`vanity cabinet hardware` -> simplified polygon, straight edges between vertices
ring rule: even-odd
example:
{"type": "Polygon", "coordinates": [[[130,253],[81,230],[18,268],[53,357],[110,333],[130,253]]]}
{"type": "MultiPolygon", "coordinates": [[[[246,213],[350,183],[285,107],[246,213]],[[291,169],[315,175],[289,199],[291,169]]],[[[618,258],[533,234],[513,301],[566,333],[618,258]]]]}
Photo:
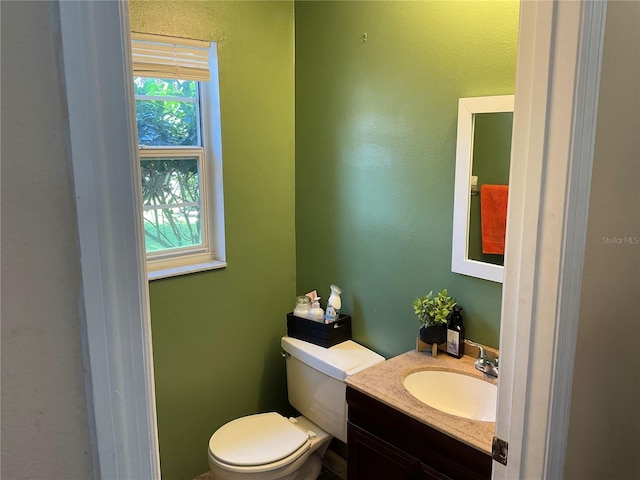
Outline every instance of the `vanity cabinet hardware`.
{"type": "Polygon", "coordinates": [[[496,461],[506,466],[508,458],[508,442],[505,441],[495,436],[494,435],[492,445],[492,458],[496,461]]]}

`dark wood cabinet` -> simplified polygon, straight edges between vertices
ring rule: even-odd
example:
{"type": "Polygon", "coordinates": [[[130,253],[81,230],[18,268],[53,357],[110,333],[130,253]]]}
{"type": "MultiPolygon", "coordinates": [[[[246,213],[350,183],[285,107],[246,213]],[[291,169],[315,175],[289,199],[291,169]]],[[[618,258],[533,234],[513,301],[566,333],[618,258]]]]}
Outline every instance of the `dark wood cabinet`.
{"type": "Polygon", "coordinates": [[[348,425],[348,479],[383,479],[406,480],[419,480],[420,461],[407,454],[401,450],[352,424],[348,425]]]}
{"type": "Polygon", "coordinates": [[[348,386],[347,390],[348,416],[348,480],[476,480],[491,479],[491,457],[436,430],[348,386]]]}
{"type": "Polygon", "coordinates": [[[421,480],[448,480],[451,478],[424,464],[421,464],[420,469],[421,467],[421,480]]]}

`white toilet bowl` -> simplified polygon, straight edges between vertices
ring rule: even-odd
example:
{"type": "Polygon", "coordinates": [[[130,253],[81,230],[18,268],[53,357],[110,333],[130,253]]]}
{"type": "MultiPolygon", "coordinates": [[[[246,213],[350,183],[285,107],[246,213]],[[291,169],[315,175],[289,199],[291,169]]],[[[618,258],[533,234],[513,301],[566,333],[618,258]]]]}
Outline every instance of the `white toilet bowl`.
{"type": "Polygon", "coordinates": [[[281,343],[286,361],[287,383],[289,403],[303,415],[295,419],[288,419],[274,412],[246,416],[232,421],[221,427],[214,433],[209,442],[208,456],[210,468],[216,480],[316,480],[320,471],[323,457],[330,441],[334,437],[346,443],[347,411],[345,378],[385,359],[381,356],[350,340],[325,348],[297,339],[283,336],[281,343]]]}
{"type": "Polygon", "coordinates": [[[228,423],[215,432],[209,442],[208,456],[210,468],[215,480],[316,480],[322,465],[322,459],[332,437],[326,432],[305,418],[287,419],[277,413],[271,412],[243,417],[228,423]]]}

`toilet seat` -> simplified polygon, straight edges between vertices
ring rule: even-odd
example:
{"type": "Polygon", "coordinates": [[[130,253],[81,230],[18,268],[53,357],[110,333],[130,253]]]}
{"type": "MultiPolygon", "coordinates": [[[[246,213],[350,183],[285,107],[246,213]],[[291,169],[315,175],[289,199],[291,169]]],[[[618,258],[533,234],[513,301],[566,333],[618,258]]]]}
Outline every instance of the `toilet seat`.
{"type": "Polygon", "coordinates": [[[301,456],[309,449],[311,444],[310,435],[294,425],[292,421],[275,412],[270,412],[248,416],[231,421],[216,431],[209,441],[209,452],[217,461],[226,465],[233,470],[241,470],[248,469],[255,472],[270,470],[284,464],[294,461],[301,456]]]}

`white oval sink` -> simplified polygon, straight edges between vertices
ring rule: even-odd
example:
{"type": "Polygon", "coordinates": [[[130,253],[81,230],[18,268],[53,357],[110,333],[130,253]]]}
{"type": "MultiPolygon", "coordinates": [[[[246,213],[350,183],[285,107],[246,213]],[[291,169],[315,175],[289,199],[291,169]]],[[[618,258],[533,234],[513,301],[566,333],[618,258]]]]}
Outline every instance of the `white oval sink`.
{"type": "Polygon", "coordinates": [[[413,373],[407,376],[404,381],[405,388],[415,397],[422,402],[432,407],[447,413],[466,418],[475,420],[495,422],[497,391],[497,387],[490,383],[470,376],[446,371],[426,370],[413,373]]]}

